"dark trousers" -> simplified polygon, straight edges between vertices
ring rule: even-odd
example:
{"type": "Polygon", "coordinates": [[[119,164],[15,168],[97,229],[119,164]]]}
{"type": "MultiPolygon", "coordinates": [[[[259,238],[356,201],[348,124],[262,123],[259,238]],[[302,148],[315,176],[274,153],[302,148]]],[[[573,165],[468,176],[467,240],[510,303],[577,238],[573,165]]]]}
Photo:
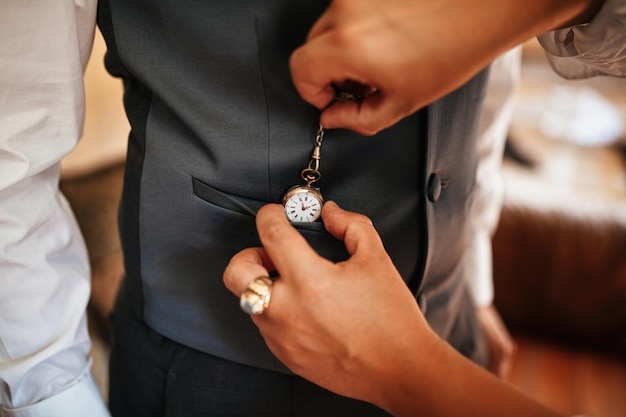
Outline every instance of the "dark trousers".
{"type": "Polygon", "coordinates": [[[347,417],[390,416],[379,408],[372,405],[333,394],[299,377],[268,371],[231,362],[181,345],[154,332],[132,312],[128,291],[122,289],[115,311],[115,331],[110,364],[110,386],[109,399],[111,412],[114,417],[227,417],[259,417],[304,416],[327,417],[338,416],[347,417]]]}

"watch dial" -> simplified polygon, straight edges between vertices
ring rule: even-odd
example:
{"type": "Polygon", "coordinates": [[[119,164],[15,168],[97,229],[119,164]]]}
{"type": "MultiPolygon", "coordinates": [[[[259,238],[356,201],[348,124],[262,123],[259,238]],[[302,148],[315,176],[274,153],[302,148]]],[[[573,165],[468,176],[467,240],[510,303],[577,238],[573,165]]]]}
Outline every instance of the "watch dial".
{"type": "Polygon", "coordinates": [[[299,192],[289,198],[285,204],[285,209],[288,219],[293,222],[313,222],[317,220],[321,214],[322,204],[320,200],[312,193],[308,192],[299,192]]]}

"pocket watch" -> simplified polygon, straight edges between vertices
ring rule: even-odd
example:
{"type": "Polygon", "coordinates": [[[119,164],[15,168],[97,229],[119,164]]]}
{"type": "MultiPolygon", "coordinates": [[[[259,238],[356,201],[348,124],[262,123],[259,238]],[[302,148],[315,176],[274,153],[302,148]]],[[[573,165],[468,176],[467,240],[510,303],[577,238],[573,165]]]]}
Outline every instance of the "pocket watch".
{"type": "Polygon", "coordinates": [[[322,208],[324,201],[319,188],[313,187],[309,185],[296,185],[288,190],[284,196],[282,202],[288,219],[292,222],[314,222],[320,217],[322,208]]]}
{"type": "Polygon", "coordinates": [[[301,176],[305,182],[305,184],[293,186],[284,195],[282,201],[287,218],[292,222],[313,222],[319,219],[324,201],[319,188],[312,186],[312,184],[320,179],[321,175],[319,168],[321,156],[320,150],[324,134],[323,126],[320,124],[316,138],[315,144],[309,164],[305,169],[301,171],[301,176]]]}
{"type": "MultiPolygon", "coordinates": [[[[313,222],[319,219],[324,201],[320,189],[312,186],[312,184],[320,179],[321,175],[319,170],[321,155],[321,147],[324,136],[324,129],[320,122],[317,133],[314,147],[309,164],[305,169],[301,171],[301,176],[305,182],[305,184],[293,186],[284,195],[282,201],[287,217],[291,222],[313,222]]],[[[332,102],[353,101],[362,101],[366,96],[375,92],[375,89],[349,81],[340,86],[333,85],[335,92],[335,96],[332,102]]]]}

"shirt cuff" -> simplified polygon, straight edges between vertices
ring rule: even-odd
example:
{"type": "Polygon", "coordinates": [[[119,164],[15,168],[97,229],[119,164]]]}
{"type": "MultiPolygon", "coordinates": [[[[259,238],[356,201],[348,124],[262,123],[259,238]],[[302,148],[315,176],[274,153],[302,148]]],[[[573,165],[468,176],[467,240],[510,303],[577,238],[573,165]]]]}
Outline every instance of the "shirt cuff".
{"type": "Polygon", "coordinates": [[[79,379],[79,380],[67,389],[56,395],[41,401],[35,404],[14,409],[8,409],[0,406],[0,417],[83,417],[87,416],[94,417],[110,417],[109,413],[93,377],[88,369],[79,379]]]}
{"type": "Polygon", "coordinates": [[[608,75],[622,77],[626,77],[626,49],[624,45],[626,41],[626,0],[607,0],[592,21],[587,24],[566,28],[546,33],[538,36],[538,40],[547,53],[548,60],[556,72],[567,79],[579,79],[599,75],[608,75]]]}

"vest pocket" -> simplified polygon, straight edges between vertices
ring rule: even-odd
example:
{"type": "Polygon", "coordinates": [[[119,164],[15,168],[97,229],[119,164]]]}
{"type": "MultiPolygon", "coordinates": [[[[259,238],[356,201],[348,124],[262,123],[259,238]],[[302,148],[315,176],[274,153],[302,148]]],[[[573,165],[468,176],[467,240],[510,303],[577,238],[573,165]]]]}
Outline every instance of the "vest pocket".
{"type": "MultiPolygon", "coordinates": [[[[257,212],[262,206],[268,204],[267,202],[234,195],[216,189],[196,178],[192,178],[193,190],[194,195],[204,202],[219,209],[223,214],[219,220],[215,218],[217,213],[210,209],[213,218],[211,223],[215,226],[215,222],[223,225],[224,221],[240,223],[243,228],[251,227],[257,212]]],[[[349,257],[344,245],[327,232],[322,222],[313,222],[309,223],[291,223],[294,227],[302,234],[311,246],[322,256],[335,262],[343,261],[349,257]]],[[[230,235],[232,239],[236,235],[230,235]]],[[[237,228],[233,223],[232,227],[237,228]]]]}

